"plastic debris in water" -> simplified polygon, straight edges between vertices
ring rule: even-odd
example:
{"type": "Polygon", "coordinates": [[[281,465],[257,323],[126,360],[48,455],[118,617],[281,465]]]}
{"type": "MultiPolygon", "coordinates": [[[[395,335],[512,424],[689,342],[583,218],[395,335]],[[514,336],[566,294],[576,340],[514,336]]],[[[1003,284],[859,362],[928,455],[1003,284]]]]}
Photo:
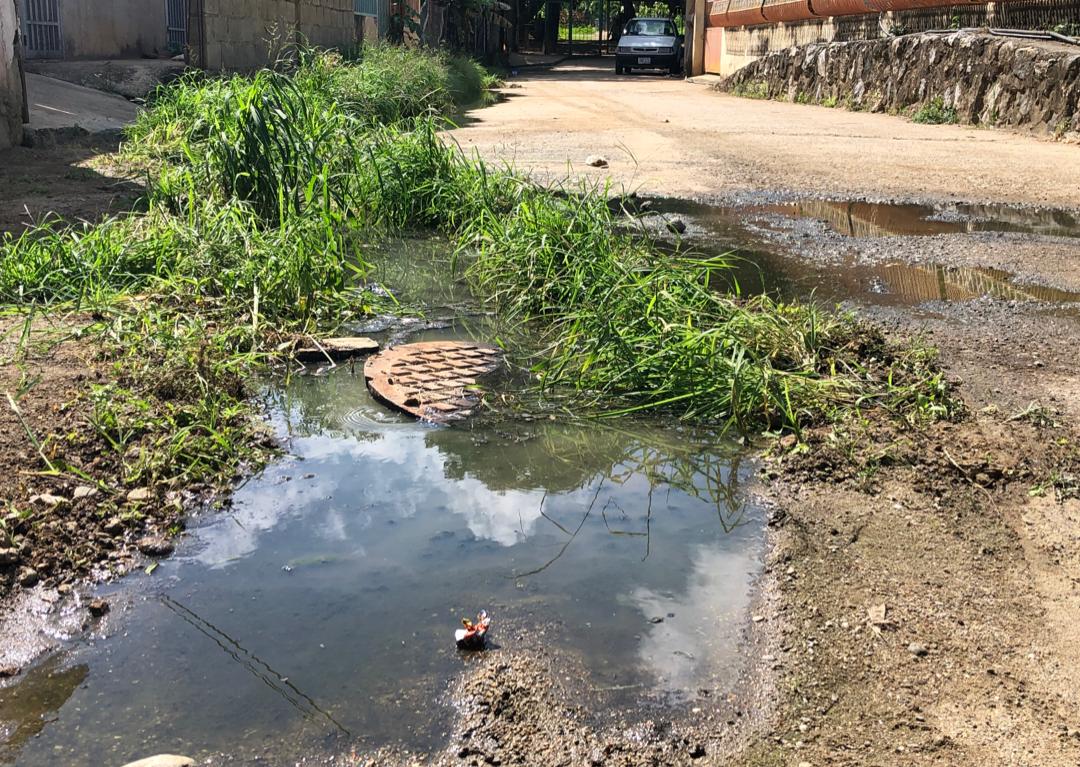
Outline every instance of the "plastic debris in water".
{"type": "Polygon", "coordinates": [[[480,610],[475,622],[467,618],[462,619],[463,628],[456,630],[455,637],[457,648],[465,650],[481,650],[485,649],[486,636],[491,623],[491,619],[485,610],[480,610]]]}

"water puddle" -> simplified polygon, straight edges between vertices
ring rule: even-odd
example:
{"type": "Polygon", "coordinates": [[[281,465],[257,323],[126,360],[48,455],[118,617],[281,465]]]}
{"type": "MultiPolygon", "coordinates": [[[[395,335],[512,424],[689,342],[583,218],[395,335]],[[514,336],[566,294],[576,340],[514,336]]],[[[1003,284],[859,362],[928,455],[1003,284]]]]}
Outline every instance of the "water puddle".
{"type": "Polygon", "coordinates": [[[851,237],[922,236],[984,232],[1003,232],[1062,237],[1080,237],[1080,219],[1068,211],[1051,209],[1027,208],[998,205],[980,205],[953,203],[939,207],[924,205],[851,201],[807,200],[797,202],[752,206],[744,212],[752,214],[772,214],[792,218],[811,219],[823,222],[835,232],[851,237]]]}
{"type": "Polygon", "coordinates": [[[913,306],[933,301],[960,301],[986,297],[1002,300],[1072,304],[1080,302],[1080,294],[1050,287],[1019,282],[1008,272],[992,268],[945,265],[937,263],[916,264],[880,258],[864,259],[842,254],[843,248],[830,248],[831,258],[820,261],[788,253],[804,248],[808,239],[813,247],[821,247],[813,233],[799,232],[792,245],[780,248],[770,236],[776,232],[788,233],[798,220],[812,220],[852,238],[946,234],[982,231],[1001,231],[1080,238],[1080,221],[1066,211],[1011,208],[1000,206],[953,205],[942,210],[927,206],[847,202],[810,201],[741,207],[715,206],[673,199],[657,199],[653,209],[667,216],[684,216],[691,225],[685,237],[692,247],[709,254],[734,253],[735,260],[734,278],[744,293],[772,293],[786,299],[804,299],[811,295],[828,302],[854,301],[871,304],[913,306]]]}
{"type": "MultiPolygon", "coordinates": [[[[508,646],[518,634],[543,631],[560,650],[577,655],[590,673],[579,682],[586,702],[589,691],[603,691],[605,702],[621,708],[688,705],[700,695],[729,691],[743,668],[739,641],[762,548],[762,516],[742,495],[748,472],[738,446],[710,434],[654,424],[578,425],[548,421],[475,421],[461,427],[433,429],[374,403],[359,371],[343,366],[322,375],[298,376],[265,392],[273,427],[287,440],[291,454],[239,489],[229,510],[197,520],[179,551],[149,576],[139,572],[114,587],[108,637],[94,636],[49,659],[0,694],[0,760],[26,766],[115,764],[158,751],[204,757],[219,753],[272,763],[396,742],[421,750],[439,747],[451,724],[446,687],[469,663],[453,646],[452,633],[461,618],[485,607],[495,616],[494,642],[508,646]]],[[[435,327],[417,339],[461,337],[461,330],[435,327]]]]}
{"type": "MultiPolygon", "coordinates": [[[[461,618],[483,607],[494,613],[494,642],[509,645],[516,636],[542,636],[586,667],[581,694],[602,690],[605,703],[620,710],[689,705],[699,696],[730,690],[745,666],[740,640],[762,551],[763,517],[741,492],[749,470],[740,447],[710,434],[657,423],[577,424],[543,420],[478,420],[448,429],[425,426],[373,402],[358,367],[346,365],[267,386],[265,398],[272,423],[291,453],[240,488],[227,511],[197,520],[178,553],[150,575],[139,573],[110,588],[114,605],[106,631],[73,643],[0,691],[0,762],[29,766],[118,764],[156,751],[286,761],[396,742],[421,751],[440,747],[452,721],[446,687],[469,663],[453,646],[452,633],[461,618]]],[[[1017,284],[1003,271],[934,265],[818,263],[783,254],[746,224],[747,215],[809,216],[853,237],[999,230],[1077,236],[1076,219],[1053,212],[1010,219],[999,210],[930,211],[916,207],[810,202],[749,210],[660,201],[659,209],[688,217],[692,245],[711,253],[739,252],[735,276],[744,292],[767,291],[785,297],[909,304],[988,297],[1074,303],[1080,295],[1017,284]]],[[[393,289],[402,306],[424,306],[424,317],[376,317],[359,330],[389,341],[461,338],[489,342],[498,332],[496,320],[474,305],[461,281],[449,278],[447,246],[435,239],[398,242],[376,277],[393,289]]]]}

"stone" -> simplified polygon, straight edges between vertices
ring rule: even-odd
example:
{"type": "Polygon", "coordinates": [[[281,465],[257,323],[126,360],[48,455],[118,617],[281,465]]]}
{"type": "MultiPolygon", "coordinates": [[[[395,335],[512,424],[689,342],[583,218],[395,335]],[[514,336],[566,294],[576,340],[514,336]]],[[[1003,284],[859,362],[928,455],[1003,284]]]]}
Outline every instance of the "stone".
{"type": "Polygon", "coordinates": [[[917,642],[913,642],[908,645],[908,652],[917,657],[922,657],[927,655],[929,651],[925,645],[917,642]]]}
{"type": "Polygon", "coordinates": [[[940,35],[914,34],[882,39],[809,44],[767,54],[737,71],[718,86],[722,90],[751,92],[794,101],[804,99],[832,105],[845,104],[858,109],[898,113],[909,112],[936,99],[955,110],[958,122],[991,126],[1024,127],[1059,136],[1080,131],[1080,82],[1076,52],[1063,46],[1033,47],[1029,41],[994,36],[976,31],[961,31],[940,35]],[[1034,88],[1031,83],[1037,71],[1039,82],[1052,83],[1054,87],[1034,88]]]}
{"type": "Polygon", "coordinates": [[[684,221],[678,218],[673,218],[666,223],[666,227],[670,232],[681,235],[686,232],[687,227],[684,221]]]}
{"type": "Polygon", "coordinates": [[[602,168],[608,167],[609,163],[604,157],[597,155],[588,155],[585,160],[586,165],[593,167],[602,168]]]}
{"type": "Polygon", "coordinates": [[[36,570],[30,567],[23,567],[18,574],[18,581],[20,585],[26,588],[29,588],[37,584],[40,579],[40,577],[36,570]]]}
{"type": "Polygon", "coordinates": [[[101,617],[108,613],[110,609],[109,603],[105,600],[100,598],[92,599],[88,604],[88,610],[93,617],[101,617]]]}
{"type": "Polygon", "coordinates": [[[177,755],[165,754],[162,754],[148,757],[127,763],[122,767],[190,767],[197,763],[191,758],[177,755]]]}
{"type": "Polygon", "coordinates": [[[74,491],[73,496],[76,500],[95,496],[98,492],[97,488],[89,486],[79,486],[74,491]]]}
{"type": "Polygon", "coordinates": [[[28,501],[33,505],[40,505],[47,506],[51,508],[63,507],[69,503],[68,499],[61,496],[45,493],[32,496],[28,501]]]}
{"type": "Polygon", "coordinates": [[[174,546],[172,542],[164,537],[159,535],[141,537],[136,543],[137,549],[144,554],[150,556],[167,556],[173,552],[174,546]]]}
{"type": "Polygon", "coordinates": [[[135,488],[127,493],[127,500],[130,502],[146,502],[151,496],[149,488],[135,488]]]}
{"type": "Polygon", "coordinates": [[[124,530],[124,521],[119,517],[115,516],[110,518],[103,524],[103,530],[110,535],[116,535],[120,533],[124,530]]]}
{"type": "Polygon", "coordinates": [[[19,563],[21,556],[17,548],[0,548],[0,567],[9,567],[19,563]]]}
{"type": "Polygon", "coordinates": [[[369,337],[338,337],[319,340],[319,346],[308,346],[296,349],[293,356],[300,362],[311,363],[327,362],[328,355],[334,361],[377,352],[380,347],[378,342],[369,337]]]}

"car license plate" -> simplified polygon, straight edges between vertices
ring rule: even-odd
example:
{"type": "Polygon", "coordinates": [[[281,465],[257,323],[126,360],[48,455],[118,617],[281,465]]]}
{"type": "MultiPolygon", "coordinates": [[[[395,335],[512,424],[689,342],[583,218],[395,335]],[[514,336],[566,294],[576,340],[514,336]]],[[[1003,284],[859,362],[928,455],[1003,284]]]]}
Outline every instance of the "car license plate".
{"type": "Polygon", "coordinates": [[[651,64],[651,57],[637,57],[637,64],[651,64]]]}

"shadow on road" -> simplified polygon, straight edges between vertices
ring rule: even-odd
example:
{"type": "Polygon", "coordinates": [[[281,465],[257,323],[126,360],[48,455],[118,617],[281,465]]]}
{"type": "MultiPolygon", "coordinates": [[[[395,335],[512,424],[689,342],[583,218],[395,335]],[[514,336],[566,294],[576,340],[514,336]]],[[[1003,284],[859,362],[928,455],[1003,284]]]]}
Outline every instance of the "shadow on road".
{"type": "Polygon", "coordinates": [[[107,155],[117,151],[120,138],[98,135],[71,142],[33,147],[16,147],[0,152],[0,234],[7,232],[17,235],[30,226],[56,216],[70,223],[81,220],[96,221],[108,215],[130,212],[139,205],[144,191],[142,186],[129,179],[111,177],[101,166],[107,164],[107,155]]]}
{"type": "Polygon", "coordinates": [[[626,75],[615,75],[615,59],[612,55],[603,57],[573,57],[551,66],[538,66],[519,69],[517,75],[509,78],[508,83],[537,79],[550,80],[585,81],[605,81],[630,83],[643,80],[653,80],[682,79],[682,75],[671,75],[665,70],[636,70],[626,75]]]}

